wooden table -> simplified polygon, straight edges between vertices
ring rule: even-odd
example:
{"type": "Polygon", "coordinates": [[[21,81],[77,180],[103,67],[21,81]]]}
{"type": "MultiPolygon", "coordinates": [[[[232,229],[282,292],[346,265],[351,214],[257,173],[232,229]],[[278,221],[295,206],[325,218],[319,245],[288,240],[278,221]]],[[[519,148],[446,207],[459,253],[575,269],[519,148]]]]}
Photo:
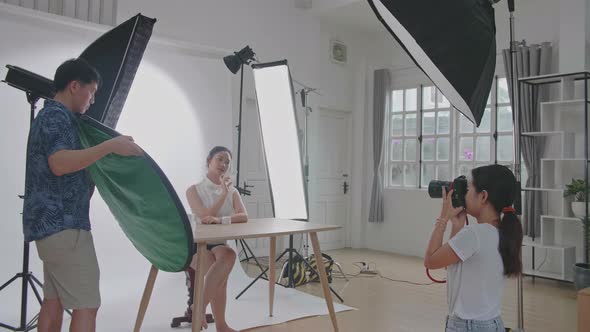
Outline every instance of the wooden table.
{"type": "MultiPolygon", "coordinates": [[[[208,242],[221,241],[239,239],[270,237],[269,272],[269,316],[273,316],[274,292],[276,273],[275,269],[276,241],[277,236],[309,233],[311,239],[315,257],[322,258],[317,232],[335,230],[341,228],[341,226],[314,224],[307,222],[270,218],[266,219],[251,219],[247,223],[226,225],[204,225],[200,224],[196,226],[194,239],[197,244],[197,270],[194,291],[194,301],[196,305],[193,310],[192,327],[193,332],[200,332],[203,308],[203,289],[205,271],[203,267],[205,263],[206,246],[208,242]]],[[[325,268],[318,268],[322,288],[334,330],[338,332],[338,327],[332,299],[328,284],[327,274],[325,268]]]]}
{"type": "MultiPolygon", "coordinates": [[[[273,316],[274,293],[276,274],[275,268],[276,250],[276,240],[277,236],[308,233],[311,239],[315,257],[321,262],[321,252],[317,232],[336,230],[342,226],[312,224],[307,222],[272,218],[264,219],[251,219],[247,223],[224,225],[219,224],[211,225],[196,224],[194,239],[197,245],[197,268],[195,280],[193,301],[195,305],[193,309],[192,326],[192,332],[199,332],[202,323],[203,301],[203,289],[205,270],[205,263],[206,246],[208,242],[217,242],[238,239],[270,237],[269,272],[269,316],[273,316]]],[[[158,270],[152,265],[140,304],[133,332],[139,332],[152,294],[158,270]]],[[[337,322],[325,268],[317,268],[322,288],[334,330],[338,331],[337,322]]]]}

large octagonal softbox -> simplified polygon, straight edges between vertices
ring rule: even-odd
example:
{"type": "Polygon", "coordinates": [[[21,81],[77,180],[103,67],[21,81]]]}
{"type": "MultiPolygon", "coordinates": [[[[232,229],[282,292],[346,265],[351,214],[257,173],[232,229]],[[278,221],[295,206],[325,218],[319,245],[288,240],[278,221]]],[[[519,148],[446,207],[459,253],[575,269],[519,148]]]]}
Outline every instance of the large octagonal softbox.
{"type": "Polygon", "coordinates": [[[117,123],[132,83],[151,35],[155,20],[138,14],[104,34],[85,49],[79,57],[84,59],[97,69],[102,78],[102,84],[95,97],[95,102],[85,114],[109,127],[115,129],[117,123]]]}
{"type": "Polygon", "coordinates": [[[452,105],[479,127],[491,88],[495,70],[496,56],[495,21],[493,8],[489,0],[367,0],[381,22],[406,51],[419,68],[424,72],[441,91],[452,105]]]}

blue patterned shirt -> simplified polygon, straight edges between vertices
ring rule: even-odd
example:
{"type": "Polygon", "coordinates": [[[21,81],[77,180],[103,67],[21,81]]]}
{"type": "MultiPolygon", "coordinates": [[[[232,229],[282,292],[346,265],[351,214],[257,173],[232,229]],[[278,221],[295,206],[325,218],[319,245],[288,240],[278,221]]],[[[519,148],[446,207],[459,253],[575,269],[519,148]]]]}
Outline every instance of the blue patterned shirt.
{"type": "Polygon", "coordinates": [[[79,136],[76,116],[61,103],[49,99],[32,123],[27,146],[27,160],[23,214],[23,226],[25,241],[29,242],[38,240],[67,229],[73,229],[90,230],[89,212],[90,190],[90,179],[86,170],[79,171],[59,176],[54,175],[48,165],[48,157],[56,152],[64,149],[71,150],[79,150],[83,148],[79,136]]]}

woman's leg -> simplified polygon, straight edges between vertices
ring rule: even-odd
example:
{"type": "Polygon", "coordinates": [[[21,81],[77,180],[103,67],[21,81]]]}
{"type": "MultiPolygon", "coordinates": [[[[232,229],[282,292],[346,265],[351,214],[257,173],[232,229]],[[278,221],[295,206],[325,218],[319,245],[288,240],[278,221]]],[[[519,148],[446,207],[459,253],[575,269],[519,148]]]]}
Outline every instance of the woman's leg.
{"type": "Polygon", "coordinates": [[[226,321],[225,316],[226,305],[227,297],[227,279],[220,287],[217,292],[214,296],[211,302],[211,306],[213,315],[215,319],[216,329],[219,331],[223,331],[229,328],[226,321]]]}
{"type": "Polygon", "coordinates": [[[223,273],[218,280],[220,281],[219,285],[211,301],[212,312],[215,319],[216,331],[223,332],[235,331],[228,326],[225,318],[225,314],[227,297],[227,279],[235,263],[236,257],[236,253],[230,248],[226,246],[220,246],[212,249],[216,257],[216,261],[221,263],[224,266],[223,273]]]}
{"type": "MultiPolygon", "coordinates": [[[[216,258],[211,251],[207,250],[206,259],[205,269],[206,273],[211,267],[214,263],[216,258]]],[[[206,329],[208,326],[206,318],[206,309],[209,302],[204,302],[202,313],[203,317],[202,318],[202,329],[206,329]]],[[[207,294],[208,290],[206,282],[207,274],[205,280],[202,296],[206,299],[208,295],[207,294]]],[[[195,254],[190,265],[197,272],[197,267],[196,263],[197,259],[197,255],[195,254]]],[[[194,310],[194,304],[198,301],[195,299],[193,299],[193,304],[191,305],[191,309],[194,310]]]]}
{"type": "Polygon", "coordinates": [[[209,304],[219,288],[226,279],[233,266],[236,256],[232,249],[225,246],[218,246],[211,249],[211,252],[213,256],[213,262],[206,273],[204,285],[204,301],[205,307],[209,304]]]}

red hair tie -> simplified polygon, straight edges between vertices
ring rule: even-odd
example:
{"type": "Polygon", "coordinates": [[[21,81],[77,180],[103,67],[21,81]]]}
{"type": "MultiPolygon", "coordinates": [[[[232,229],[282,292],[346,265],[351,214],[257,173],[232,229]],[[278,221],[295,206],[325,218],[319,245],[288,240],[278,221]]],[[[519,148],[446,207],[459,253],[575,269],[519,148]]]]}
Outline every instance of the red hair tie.
{"type": "Polygon", "coordinates": [[[502,209],[502,213],[507,214],[507,213],[511,213],[515,214],[516,212],[516,210],[511,206],[507,206],[502,209]]]}

